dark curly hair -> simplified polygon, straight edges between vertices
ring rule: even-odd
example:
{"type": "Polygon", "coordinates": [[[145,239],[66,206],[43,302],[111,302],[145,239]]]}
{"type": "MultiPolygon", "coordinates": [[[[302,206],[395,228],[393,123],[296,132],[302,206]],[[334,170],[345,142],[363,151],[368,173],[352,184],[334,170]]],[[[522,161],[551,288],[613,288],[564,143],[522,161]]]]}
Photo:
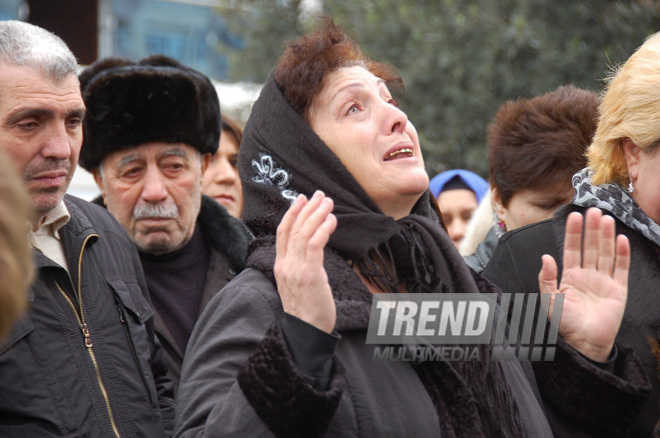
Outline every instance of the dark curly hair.
{"type": "Polygon", "coordinates": [[[497,189],[504,207],[508,207],[509,202],[515,193],[524,189],[536,190],[570,184],[572,175],[586,166],[585,152],[591,141],[597,126],[599,98],[595,93],[568,85],[537,97],[506,102],[500,107],[488,128],[488,140],[490,171],[489,176],[491,187],[497,189]]]}
{"type": "Polygon", "coordinates": [[[288,43],[284,53],[274,71],[274,77],[290,105],[308,121],[308,112],[314,97],[323,89],[324,81],[328,74],[342,67],[358,65],[362,66],[376,76],[384,80],[391,92],[397,92],[401,95],[404,91],[403,81],[389,64],[372,61],[365,57],[357,44],[352,41],[343,28],[327,17],[321,17],[318,30],[288,43]]]}

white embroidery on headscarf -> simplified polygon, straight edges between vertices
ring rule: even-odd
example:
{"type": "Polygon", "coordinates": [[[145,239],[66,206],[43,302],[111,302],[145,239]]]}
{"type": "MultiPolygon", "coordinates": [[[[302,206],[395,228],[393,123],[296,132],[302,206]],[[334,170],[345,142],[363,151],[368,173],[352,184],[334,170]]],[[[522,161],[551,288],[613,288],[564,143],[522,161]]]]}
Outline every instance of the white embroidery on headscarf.
{"type": "Polygon", "coordinates": [[[255,182],[272,187],[277,187],[280,191],[282,197],[288,200],[292,203],[297,198],[298,194],[295,190],[287,189],[290,183],[291,175],[285,169],[277,168],[273,159],[270,155],[262,155],[259,160],[255,159],[250,162],[256,174],[252,179],[255,182]]]}

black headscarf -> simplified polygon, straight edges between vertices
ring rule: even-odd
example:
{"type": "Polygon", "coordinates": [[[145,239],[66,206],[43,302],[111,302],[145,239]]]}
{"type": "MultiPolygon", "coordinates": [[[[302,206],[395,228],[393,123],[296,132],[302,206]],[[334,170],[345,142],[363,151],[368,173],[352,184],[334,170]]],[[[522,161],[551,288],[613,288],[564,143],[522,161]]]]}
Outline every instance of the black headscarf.
{"type": "MultiPolygon", "coordinates": [[[[242,180],[244,201],[243,219],[257,236],[250,247],[247,265],[261,270],[275,283],[272,272],[275,256],[274,236],[281,219],[299,193],[311,197],[316,190],[321,190],[334,201],[334,213],[338,221],[337,230],[331,235],[326,251],[326,258],[333,253],[353,262],[363,275],[389,291],[397,291],[399,284],[404,283],[408,292],[463,293],[479,293],[476,281],[441,225],[428,190],[422,196],[409,216],[396,220],[384,214],[337,157],[313,131],[307,121],[290,106],[271,74],[252,110],[239,152],[239,172],[242,180]],[[383,272],[382,266],[394,266],[393,272],[383,272]]],[[[444,436],[478,436],[486,432],[500,436],[519,436],[521,426],[516,405],[499,363],[489,361],[490,351],[486,346],[481,353],[482,360],[474,362],[437,362],[418,365],[417,370],[438,409],[441,425],[444,417],[465,409],[463,416],[470,419],[461,430],[443,430],[444,436]]],[[[365,287],[346,288],[346,270],[340,272],[334,260],[324,262],[334,296],[337,303],[337,329],[353,328],[348,320],[357,313],[350,307],[370,304],[365,287]]]]}
{"type": "MultiPolygon", "coordinates": [[[[396,291],[401,276],[415,275],[417,281],[412,283],[410,292],[435,291],[438,280],[452,278],[436,271],[436,266],[426,252],[438,250],[437,244],[426,250],[418,239],[431,237],[410,231],[433,231],[443,249],[454,246],[439,225],[439,217],[431,207],[432,197],[428,191],[421,197],[410,216],[399,221],[385,215],[335,155],[313,131],[310,126],[288,103],[271,75],[253,109],[245,130],[239,156],[239,169],[242,179],[244,202],[243,218],[255,235],[274,234],[283,216],[296,196],[301,193],[310,198],[316,190],[321,190],[334,201],[334,213],[338,220],[338,227],[331,237],[328,245],[347,259],[353,261],[364,275],[392,292],[396,291]],[[408,254],[397,254],[397,271],[389,273],[380,272],[381,259],[393,259],[392,251],[400,253],[403,248],[410,250],[408,254]]],[[[463,265],[459,255],[454,250],[452,264],[463,265]]],[[[464,292],[477,292],[472,283],[464,286],[471,289],[464,292]]]]}

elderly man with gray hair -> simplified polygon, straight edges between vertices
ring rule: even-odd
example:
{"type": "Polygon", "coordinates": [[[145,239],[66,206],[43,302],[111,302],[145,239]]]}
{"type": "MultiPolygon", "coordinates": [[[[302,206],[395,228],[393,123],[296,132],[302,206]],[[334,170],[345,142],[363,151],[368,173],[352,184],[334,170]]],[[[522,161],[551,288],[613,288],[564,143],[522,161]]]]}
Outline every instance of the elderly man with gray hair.
{"type": "Polygon", "coordinates": [[[65,194],[78,160],[82,142],[82,124],[85,107],[80,91],[75,57],[60,38],[36,26],[16,21],[1,21],[0,26],[0,146],[24,182],[36,216],[31,225],[30,236],[37,274],[28,291],[28,312],[13,327],[6,342],[0,343],[0,435],[13,437],[60,436],[109,437],[165,437],[172,429],[174,406],[171,381],[166,377],[166,366],[161,348],[154,334],[153,312],[139,258],[132,242],[124,230],[105,209],[65,194]]]}
{"type": "Polygon", "coordinates": [[[222,205],[201,193],[201,182],[211,156],[218,149],[221,130],[221,115],[218,95],[210,80],[199,72],[163,55],[152,55],[138,62],[122,58],[105,58],[97,61],[80,74],[82,94],[87,110],[84,126],[84,138],[79,164],[93,174],[102,195],[93,202],[106,207],[128,233],[138,250],[154,309],[155,331],[167,358],[169,377],[173,380],[175,397],[188,340],[196,322],[210,300],[243,269],[251,235],[241,220],[232,217],[222,205]]]}

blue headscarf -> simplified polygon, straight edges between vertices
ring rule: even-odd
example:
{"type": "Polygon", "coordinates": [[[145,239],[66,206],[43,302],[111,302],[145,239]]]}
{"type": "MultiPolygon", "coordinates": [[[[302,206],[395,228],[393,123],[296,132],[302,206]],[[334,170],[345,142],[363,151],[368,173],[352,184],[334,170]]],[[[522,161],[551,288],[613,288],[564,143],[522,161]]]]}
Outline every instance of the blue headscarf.
{"type": "Polygon", "coordinates": [[[475,193],[475,194],[479,203],[489,189],[489,184],[483,178],[471,171],[462,169],[453,169],[441,173],[435,176],[430,182],[429,188],[436,199],[444,189],[446,184],[456,177],[458,177],[467,187],[469,189],[475,193]]]}

